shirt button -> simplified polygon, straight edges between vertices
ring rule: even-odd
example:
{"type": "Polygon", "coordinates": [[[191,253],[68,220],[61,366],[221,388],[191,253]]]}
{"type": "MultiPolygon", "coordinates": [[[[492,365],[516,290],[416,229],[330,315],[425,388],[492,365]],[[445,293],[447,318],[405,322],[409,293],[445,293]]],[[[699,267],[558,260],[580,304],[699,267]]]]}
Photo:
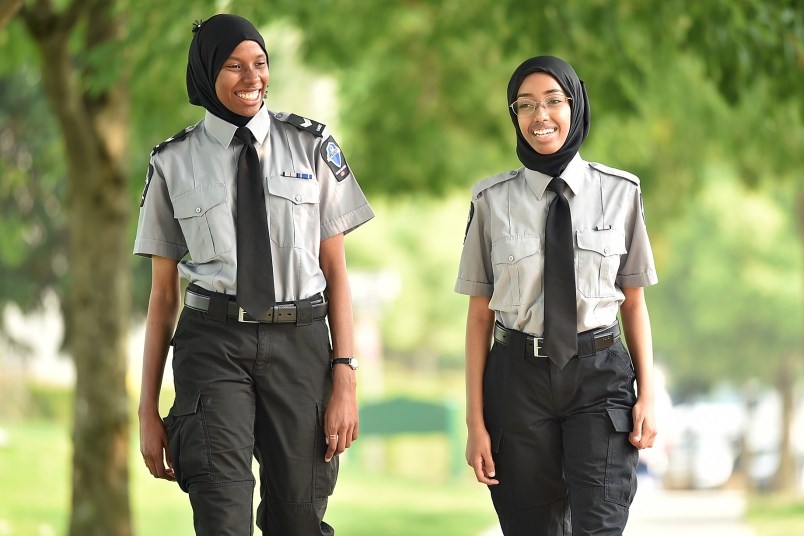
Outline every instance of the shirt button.
{"type": "Polygon", "coordinates": [[[609,251],[609,248],[607,247],[605,247],[603,251],[604,253],[604,254],[608,255],[609,251]]]}
{"type": "Polygon", "coordinates": [[[200,207],[196,207],[195,211],[196,213],[200,213],[201,212],[201,208],[200,207]]]}
{"type": "Polygon", "coordinates": [[[513,257],[512,255],[508,257],[509,262],[515,261],[514,260],[514,255],[513,257]]]}
{"type": "Polygon", "coordinates": [[[301,202],[301,196],[299,195],[295,195],[294,199],[296,200],[294,201],[301,202]]]}

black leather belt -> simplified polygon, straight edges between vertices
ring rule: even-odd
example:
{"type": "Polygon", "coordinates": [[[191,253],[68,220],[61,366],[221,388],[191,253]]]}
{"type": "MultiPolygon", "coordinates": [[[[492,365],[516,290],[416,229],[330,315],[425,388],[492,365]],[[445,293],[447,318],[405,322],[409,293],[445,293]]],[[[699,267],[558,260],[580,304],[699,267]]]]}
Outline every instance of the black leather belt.
{"type": "MultiPolygon", "coordinates": [[[[310,320],[319,320],[326,317],[328,305],[325,299],[320,296],[313,298],[296,302],[288,302],[278,303],[268,310],[266,314],[259,318],[255,318],[241,308],[233,298],[226,296],[226,316],[236,319],[240,322],[253,323],[297,323],[300,311],[306,309],[310,320]]],[[[210,307],[211,297],[194,292],[188,288],[185,293],[184,306],[192,309],[207,312],[210,307]]]]}
{"type": "MultiPolygon", "coordinates": [[[[593,355],[596,351],[611,347],[620,336],[620,331],[618,323],[616,322],[610,326],[586,331],[578,334],[578,357],[587,357],[593,355]]],[[[527,335],[525,337],[525,350],[528,356],[533,356],[539,358],[547,358],[548,356],[543,354],[544,342],[544,338],[527,335]]],[[[495,322],[494,331],[494,339],[501,344],[508,345],[511,339],[514,334],[524,335],[520,332],[508,329],[495,322]]]]}

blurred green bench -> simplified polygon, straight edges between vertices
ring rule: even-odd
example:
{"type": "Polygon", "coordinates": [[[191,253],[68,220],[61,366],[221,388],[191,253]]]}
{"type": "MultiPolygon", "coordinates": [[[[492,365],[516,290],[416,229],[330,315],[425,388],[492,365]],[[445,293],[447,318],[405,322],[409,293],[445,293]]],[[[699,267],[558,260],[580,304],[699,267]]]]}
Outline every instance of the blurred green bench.
{"type": "Polygon", "coordinates": [[[362,403],[360,409],[360,438],[376,437],[385,438],[409,434],[444,434],[447,439],[450,476],[454,478],[464,472],[464,437],[462,421],[462,413],[456,404],[449,402],[435,402],[401,396],[372,402],[362,403]]]}

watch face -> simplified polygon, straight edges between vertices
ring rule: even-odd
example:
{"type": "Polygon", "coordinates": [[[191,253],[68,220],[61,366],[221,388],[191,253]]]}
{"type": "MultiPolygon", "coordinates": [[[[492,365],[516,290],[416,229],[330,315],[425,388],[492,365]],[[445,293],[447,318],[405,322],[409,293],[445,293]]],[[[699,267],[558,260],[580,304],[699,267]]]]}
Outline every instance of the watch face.
{"type": "Polygon", "coordinates": [[[356,357],[353,357],[349,359],[349,364],[353,370],[357,370],[359,366],[359,362],[357,358],[356,357]]]}

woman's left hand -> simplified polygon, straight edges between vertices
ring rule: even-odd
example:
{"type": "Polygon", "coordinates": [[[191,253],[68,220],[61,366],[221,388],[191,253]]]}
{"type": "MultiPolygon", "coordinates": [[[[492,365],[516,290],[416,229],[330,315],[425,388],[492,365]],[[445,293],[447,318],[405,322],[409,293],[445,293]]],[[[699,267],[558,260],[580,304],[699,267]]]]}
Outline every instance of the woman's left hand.
{"type": "Polygon", "coordinates": [[[330,462],[332,457],[340,454],[350,447],[352,442],[357,439],[359,426],[358,407],[356,395],[356,384],[355,371],[344,365],[336,365],[333,369],[333,389],[326,410],[324,422],[325,439],[328,447],[324,458],[325,462],[330,462]]]}
{"type": "Polygon", "coordinates": [[[636,448],[641,449],[652,447],[657,433],[656,426],[653,400],[643,397],[639,397],[633,409],[633,421],[634,425],[633,430],[629,436],[629,440],[636,448]]]}

